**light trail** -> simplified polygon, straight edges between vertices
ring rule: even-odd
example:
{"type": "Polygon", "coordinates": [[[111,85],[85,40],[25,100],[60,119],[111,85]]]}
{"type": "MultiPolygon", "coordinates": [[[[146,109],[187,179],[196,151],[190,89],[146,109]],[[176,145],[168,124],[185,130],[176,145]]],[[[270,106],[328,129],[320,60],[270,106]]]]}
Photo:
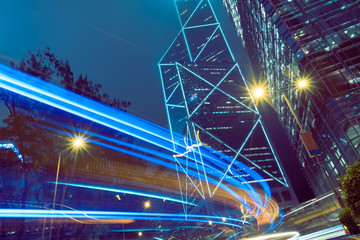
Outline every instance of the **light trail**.
{"type": "Polygon", "coordinates": [[[212,240],[216,239],[218,237],[226,231],[224,230],[222,231],[211,239],[212,240]]]}
{"type": "Polygon", "coordinates": [[[172,156],[175,157],[182,157],[187,154],[187,153],[192,152],[193,148],[202,146],[202,142],[200,141],[199,134],[199,129],[197,132],[197,139],[199,143],[198,144],[194,144],[190,146],[188,146],[186,142],[186,138],[184,138],[184,142],[186,146],[186,152],[185,152],[181,154],[177,154],[172,156]]]}
{"type": "Polygon", "coordinates": [[[293,210],[288,213],[285,214],[284,217],[296,212],[309,206],[314,204],[315,203],[332,195],[334,195],[333,191],[332,193],[330,193],[322,197],[313,199],[308,201],[307,204],[304,205],[293,210]]]}
{"type": "MultiPolygon", "coordinates": [[[[267,184],[263,184],[265,201],[263,201],[256,191],[252,188],[250,184],[242,184],[248,182],[242,177],[225,179],[228,182],[233,186],[244,190],[254,203],[255,206],[259,206],[257,211],[253,210],[256,216],[261,213],[260,209],[269,204],[269,198],[266,197],[270,190],[267,184]]],[[[171,169],[176,169],[176,165],[167,162],[160,159],[151,157],[140,153],[117,147],[106,143],[93,140],[89,137],[88,142],[120,152],[144,159],[145,160],[167,167],[171,169]]],[[[155,155],[168,160],[173,160],[172,156],[168,154],[160,152],[133,144],[124,142],[87,131],[75,128],[76,132],[82,133],[114,143],[155,155]]],[[[245,206],[248,211],[250,211],[250,207],[244,198],[244,197],[237,194],[226,185],[222,184],[221,183],[220,188],[226,191],[241,202],[245,206]]],[[[239,169],[242,169],[250,174],[261,182],[261,177],[254,171],[250,169],[245,165],[239,162],[235,163],[239,169]]],[[[195,169],[195,164],[191,162],[187,165],[191,168],[187,170],[186,174],[190,176],[197,176],[201,179],[205,179],[205,176],[190,169],[195,169]]],[[[208,152],[202,149],[203,150],[202,154],[205,158],[205,166],[208,161],[214,161],[217,156],[213,154],[214,158],[210,156],[208,152]],[[208,160],[207,156],[212,158],[208,160]]],[[[57,133],[67,135],[68,133],[57,129],[38,124],[37,125],[46,129],[57,132],[57,133]]],[[[217,185],[218,181],[209,176],[207,179],[211,184],[217,185]]],[[[210,168],[213,176],[216,178],[216,173],[220,170],[210,168]]],[[[228,156],[217,153],[222,159],[230,158],[228,156]]],[[[69,126],[57,123],[53,123],[69,129],[69,126]]],[[[234,169],[234,174],[241,174],[238,170],[234,169]]],[[[180,159],[178,160],[182,162],[186,160],[180,159]]],[[[220,172],[218,176],[222,175],[224,173],[220,172]]]]}
{"type": "MultiPolygon", "coordinates": [[[[284,213],[282,209],[279,209],[279,212],[280,218],[277,224],[273,226],[272,226],[267,230],[269,231],[274,229],[283,221],[284,217],[284,213]]],[[[274,224],[274,220],[272,224],[273,225],[274,224]]]]}
{"type": "Polygon", "coordinates": [[[296,239],[298,240],[324,240],[331,239],[337,237],[345,236],[346,234],[344,229],[342,225],[340,225],[333,227],[329,228],[319,231],[301,236],[296,239]]]}
{"type": "Polygon", "coordinates": [[[226,240],[236,237],[237,235],[241,233],[242,232],[237,232],[239,233],[236,233],[232,235],[228,238],[226,240]]]}
{"type": "MultiPolygon", "coordinates": [[[[28,207],[39,207],[36,209],[39,209],[54,210],[54,207],[52,208],[45,207],[48,205],[50,205],[50,203],[44,202],[33,202],[25,201],[25,205],[28,207]],[[39,206],[36,204],[44,204],[45,206],[39,206]]],[[[67,208],[80,214],[82,214],[89,219],[86,220],[94,220],[98,222],[96,219],[89,216],[85,213],[81,211],[63,204],[59,204],[55,203],[56,206],[67,208]]],[[[24,202],[23,204],[22,201],[1,201],[0,204],[4,204],[14,206],[23,206],[24,202]]],[[[89,223],[88,222],[80,221],[68,215],[64,214],[64,216],[76,222],[82,223],[85,224],[89,224],[89,223]]],[[[91,225],[92,224],[94,224],[92,221],[91,225]]]]}
{"type": "Polygon", "coordinates": [[[4,143],[0,144],[0,149],[11,149],[17,156],[21,161],[23,164],[24,162],[23,158],[22,156],[18,150],[13,143],[4,143]]]}
{"type": "Polygon", "coordinates": [[[184,229],[213,229],[213,227],[197,226],[176,226],[178,227],[164,228],[160,228],[162,227],[156,228],[145,228],[131,229],[127,229],[111,230],[111,232],[135,232],[144,231],[142,232],[151,231],[170,231],[184,229]]]}
{"type": "MultiPolygon", "coordinates": [[[[90,185],[71,183],[59,182],[56,184],[61,185],[63,185],[76,187],[83,188],[98,190],[113,192],[118,193],[122,193],[132,195],[141,196],[158,199],[175,202],[194,206],[198,207],[198,205],[196,204],[180,200],[180,199],[173,198],[160,195],[150,194],[138,191],[134,191],[122,189],[113,188],[105,187],[90,185]]],[[[47,181],[50,183],[55,184],[55,182],[47,181]]]]}
{"type": "Polygon", "coordinates": [[[53,210],[31,209],[0,209],[0,218],[44,218],[65,219],[70,217],[76,219],[82,219],[90,217],[97,220],[100,219],[119,219],[117,218],[126,219],[148,220],[152,221],[157,220],[171,221],[192,222],[199,222],[208,224],[209,220],[210,220],[215,224],[230,226],[240,228],[242,229],[244,224],[250,225],[250,222],[244,221],[234,218],[225,218],[227,219],[226,223],[221,221],[222,217],[218,217],[209,215],[179,214],[161,213],[135,212],[96,211],[84,210],[80,213],[75,211],[67,210],[53,210]]]}
{"type": "Polygon", "coordinates": [[[247,240],[275,240],[276,238],[280,238],[282,239],[286,237],[291,237],[287,239],[289,240],[293,240],[297,239],[297,238],[300,234],[297,232],[285,232],[283,233],[269,234],[257,237],[247,238],[244,239],[247,240]]]}
{"type": "MultiPolygon", "coordinates": [[[[123,133],[169,151],[173,151],[173,144],[177,145],[181,149],[187,149],[182,143],[173,141],[168,129],[161,127],[125,112],[120,111],[92,100],[86,98],[41,80],[0,64],[0,87],[2,88],[48,105],[109,128],[123,133]]],[[[219,167],[212,172],[214,178],[207,177],[206,171],[202,174],[195,171],[197,160],[194,160],[195,165],[190,165],[194,170],[185,169],[180,165],[184,174],[192,181],[190,176],[196,176],[201,180],[219,187],[227,192],[242,203],[249,212],[254,212],[256,218],[264,212],[269,203],[270,189],[266,182],[260,180],[264,179],[255,171],[245,165],[238,162],[236,164],[243,172],[238,172],[232,168],[232,172],[239,175],[244,173],[249,174],[254,181],[259,183],[265,192],[262,198],[248,182],[245,178],[222,178],[230,184],[219,183],[215,178],[219,177],[223,177],[222,169],[228,169],[224,161],[228,161],[232,162],[233,159],[206,146],[203,146],[197,154],[201,154],[204,160],[205,170],[210,170],[215,169],[211,166],[219,167]],[[244,197],[235,192],[232,188],[240,188],[244,190],[252,200],[253,206],[245,202],[244,197]],[[221,164],[210,165],[213,162],[221,164]]],[[[158,159],[131,151],[106,144],[101,145],[99,142],[96,144],[135,156],[176,170],[175,165],[158,159]]],[[[176,135],[176,139],[180,139],[181,135],[176,135]]]]}
{"type": "Polygon", "coordinates": [[[169,136],[168,130],[164,128],[141,119],[125,112],[119,111],[113,108],[81,96],[26,74],[14,69],[1,65],[0,66],[0,87],[19,94],[29,98],[84,118],[137,138],[161,147],[164,145],[170,149],[173,143],[169,136]]]}
{"type": "MultiPolygon", "coordinates": [[[[147,121],[143,120],[128,113],[120,111],[92,100],[86,98],[41,80],[0,64],[0,87],[19,94],[32,99],[92,121],[99,124],[124,133],[167,150],[173,151],[172,144],[176,144],[183,149],[186,149],[186,146],[174,142],[169,138],[170,134],[168,130],[147,121]]],[[[259,174],[252,170],[244,164],[242,167],[251,175],[255,176],[254,179],[261,178],[259,174]]],[[[207,153],[213,158],[215,155],[207,153]]],[[[206,156],[206,151],[203,152],[206,156]]],[[[221,155],[224,156],[229,157],[223,154],[221,155]]]]}
{"type": "MultiPolygon", "coordinates": [[[[262,182],[262,178],[259,174],[242,163],[237,161],[235,164],[238,168],[249,174],[256,181],[260,183],[264,190],[265,202],[261,199],[248,182],[249,181],[240,176],[235,179],[224,179],[228,182],[237,187],[245,190],[250,198],[259,205],[266,206],[269,202],[269,198],[266,196],[270,195],[270,190],[268,185],[262,182]]],[[[207,174],[213,176],[216,178],[223,175],[221,169],[225,169],[228,165],[223,163],[224,160],[228,159],[232,160],[233,159],[224,154],[216,152],[204,145],[202,149],[200,149],[204,160],[204,164],[212,174],[207,174]],[[206,164],[209,162],[215,162],[219,169],[215,169],[206,164]],[[223,161],[219,161],[221,158],[223,161]]],[[[139,146],[135,144],[128,143],[87,131],[81,129],[75,128],[77,132],[92,136],[123,146],[138,150],[155,155],[173,162],[173,157],[168,154],[159,152],[151,149],[139,146]]],[[[150,157],[139,153],[117,147],[101,142],[89,139],[88,141],[101,146],[120,152],[141,158],[148,161],[176,170],[175,166],[159,159],[150,157]]],[[[184,173],[188,176],[196,176],[203,180],[205,180],[217,186],[219,182],[209,176],[208,177],[191,170],[192,169],[196,170],[196,164],[189,162],[187,166],[191,167],[184,173]]],[[[35,124],[41,127],[58,133],[67,135],[68,133],[57,129],[40,124],[35,124]]],[[[247,210],[251,210],[242,197],[234,195],[239,201],[246,205],[247,210]]],[[[66,125],[52,122],[54,124],[70,129],[70,127],[66,125]]],[[[220,188],[225,189],[230,189],[225,185],[221,184],[220,188]]],[[[180,158],[177,160],[181,163],[185,162],[186,160],[180,158]]],[[[234,169],[234,174],[241,175],[241,173],[234,169]]],[[[195,185],[191,178],[189,177],[190,181],[195,185]]],[[[258,211],[256,215],[260,214],[262,211],[258,211]]],[[[194,157],[194,162],[198,161],[194,157]]],[[[262,207],[257,208],[261,209],[262,207]]]]}

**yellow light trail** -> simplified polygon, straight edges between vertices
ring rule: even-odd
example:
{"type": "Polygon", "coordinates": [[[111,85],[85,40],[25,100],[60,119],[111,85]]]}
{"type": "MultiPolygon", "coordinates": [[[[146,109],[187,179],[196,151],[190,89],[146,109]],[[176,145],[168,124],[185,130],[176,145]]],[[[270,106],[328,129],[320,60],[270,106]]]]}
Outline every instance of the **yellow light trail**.
{"type": "Polygon", "coordinates": [[[186,138],[184,138],[184,142],[186,146],[187,151],[185,151],[185,152],[181,154],[176,154],[172,156],[174,157],[182,157],[186,154],[193,151],[191,150],[196,147],[201,147],[199,146],[203,145],[201,141],[200,142],[199,134],[199,130],[197,130],[197,139],[199,143],[198,144],[194,144],[190,146],[188,146],[186,142],[186,138]]]}

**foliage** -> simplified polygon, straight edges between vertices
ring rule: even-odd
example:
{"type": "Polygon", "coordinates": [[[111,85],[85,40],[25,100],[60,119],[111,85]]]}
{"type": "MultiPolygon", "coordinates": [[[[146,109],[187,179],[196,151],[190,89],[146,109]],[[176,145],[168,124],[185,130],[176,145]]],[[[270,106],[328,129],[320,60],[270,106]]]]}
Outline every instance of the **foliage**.
{"type": "Polygon", "coordinates": [[[342,185],[342,189],[344,193],[346,203],[350,208],[355,219],[355,220],[359,220],[360,218],[360,161],[357,161],[349,167],[348,168],[345,175],[341,178],[340,179],[342,185]]]}
{"type": "MultiPolygon", "coordinates": [[[[73,178],[74,169],[82,162],[89,163],[89,154],[85,152],[76,156],[66,148],[67,134],[72,128],[89,129],[93,123],[79,117],[65,113],[57,109],[36,101],[0,88],[0,97],[8,111],[8,116],[2,120],[4,124],[0,125],[0,141],[11,142],[16,146],[23,157],[23,161],[6,161],[10,159],[0,160],[5,163],[0,170],[0,192],[6,192],[11,200],[17,199],[18,203],[22,208],[26,208],[28,201],[37,201],[39,205],[50,201],[52,192],[45,191],[44,182],[38,177],[56,173],[59,153],[62,154],[61,164],[61,177],[66,181],[73,178]],[[15,173],[16,179],[10,182],[14,185],[8,185],[9,178],[5,173],[15,173]]],[[[48,82],[54,82],[62,85],[68,90],[124,111],[130,106],[130,102],[110,98],[108,94],[101,92],[102,84],[96,84],[85,75],[81,73],[76,79],[68,61],[60,60],[47,46],[43,51],[39,51],[35,54],[29,51],[27,56],[18,64],[11,63],[12,67],[48,82]]],[[[25,228],[25,219],[19,219],[17,239],[23,239],[25,228]]],[[[67,188],[63,188],[62,193],[58,193],[63,204],[67,188]]],[[[4,226],[5,220],[1,221],[0,225],[4,226]]]]}
{"type": "Polygon", "coordinates": [[[351,209],[348,207],[344,208],[343,208],[339,214],[339,220],[342,225],[344,225],[351,235],[356,234],[360,232],[360,230],[353,218],[351,214],[351,209]]]}
{"type": "MultiPolygon", "coordinates": [[[[16,94],[0,89],[0,98],[4,103],[9,113],[8,117],[3,120],[5,126],[0,128],[0,139],[3,141],[9,141],[15,144],[24,158],[23,167],[37,168],[41,165],[42,167],[52,165],[49,159],[56,159],[56,153],[61,148],[62,142],[55,139],[55,134],[52,134],[44,128],[39,128],[38,125],[44,125],[50,116],[62,116],[59,110],[50,107],[46,105],[16,94]]],[[[35,54],[29,51],[27,56],[18,64],[11,62],[11,66],[21,71],[49,82],[54,81],[61,84],[68,90],[124,111],[130,106],[130,102],[117,99],[111,99],[108,94],[101,92],[102,84],[96,84],[84,74],[80,74],[77,78],[74,78],[74,74],[68,62],[58,58],[48,47],[41,51],[40,50],[35,54]]],[[[81,127],[82,121],[75,119],[73,127],[81,127]]]]}
{"type": "Polygon", "coordinates": [[[49,47],[47,47],[41,51],[40,50],[35,54],[29,51],[27,56],[16,66],[12,61],[11,66],[23,72],[47,81],[55,80],[60,82],[66,89],[108,105],[125,111],[132,103],[125,100],[116,99],[111,99],[109,95],[101,92],[102,84],[95,84],[92,80],[88,78],[86,74],[80,74],[75,80],[74,74],[68,61],[65,61],[59,58],[51,51],[49,47]]]}

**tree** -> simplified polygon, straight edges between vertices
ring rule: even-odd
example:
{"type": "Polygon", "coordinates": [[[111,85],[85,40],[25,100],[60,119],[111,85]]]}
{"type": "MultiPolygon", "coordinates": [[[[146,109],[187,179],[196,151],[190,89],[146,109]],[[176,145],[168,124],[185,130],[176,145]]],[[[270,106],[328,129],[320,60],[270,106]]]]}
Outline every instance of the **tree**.
{"type": "MultiPolygon", "coordinates": [[[[51,153],[56,152],[56,146],[47,146],[40,150],[39,147],[45,145],[40,143],[50,143],[53,136],[49,135],[47,131],[42,131],[35,127],[45,121],[43,113],[47,113],[46,116],[59,114],[57,109],[51,109],[46,105],[4,90],[0,90],[0,100],[2,100],[9,111],[9,116],[3,120],[7,127],[0,128],[0,139],[5,140],[9,140],[18,146],[20,152],[24,155],[24,167],[30,163],[35,164],[34,168],[40,164],[33,161],[37,161],[42,156],[47,156],[51,153]],[[48,150],[49,154],[45,154],[48,150]]],[[[65,61],[59,58],[47,47],[43,50],[39,51],[35,54],[29,51],[27,56],[18,64],[11,62],[11,66],[23,72],[41,79],[48,82],[54,81],[58,82],[68,90],[124,111],[131,105],[131,102],[115,98],[113,99],[107,94],[101,91],[102,85],[95,83],[84,74],[80,74],[76,79],[68,61],[65,61]]],[[[81,122],[77,119],[76,124],[80,126],[81,122]]]]}
{"type": "Polygon", "coordinates": [[[66,89],[95,100],[124,111],[131,105],[131,102],[124,100],[116,99],[118,98],[111,99],[108,94],[101,92],[102,84],[96,84],[84,74],[81,74],[74,80],[74,74],[68,61],[65,61],[59,58],[51,51],[49,47],[47,47],[41,51],[40,50],[35,54],[29,51],[27,56],[17,65],[11,62],[11,66],[23,72],[49,82],[53,80],[59,81],[66,89]]]}
{"type": "Polygon", "coordinates": [[[345,226],[345,228],[349,233],[351,235],[359,233],[359,228],[353,218],[351,213],[351,209],[348,207],[344,208],[343,208],[339,214],[339,220],[341,224],[345,226]]]}
{"type": "Polygon", "coordinates": [[[350,208],[353,216],[356,221],[359,222],[360,218],[360,161],[355,162],[355,163],[348,167],[346,174],[342,177],[340,179],[342,185],[342,189],[344,193],[346,203],[350,208]]]}
{"type": "MultiPolygon", "coordinates": [[[[20,169],[18,165],[12,167],[20,171],[18,178],[22,182],[18,188],[21,192],[20,196],[22,208],[26,208],[26,203],[36,189],[33,183],[36,181],[36,174],[39,173],[39,167],[46,171],[56,171],[58,153],[63,149],[65,144],[61,141],[61,137],[55,132],[48,130],[49,124],[47,118],[52,115],[64,114],[60,110],[52,108],[36,101],[8,91],[0,89],[0,98],[8,110],[9,114],[3,121],[6,125],[0,128],[0,140],[5,140],[14,143],[23,157],[20,169]]],[[[101,92],[102,84],[96,84],[84,74],[80,74],[77,78],[74,78],[74,74],[68,62],[58,58],[48,47],[41,51],[40,50],[35,54],[29,51],[27,56],[18,64],[11,62],[11,66],[23,72],[41,79],[48,82],[56,81],[62,85],[68,90],[124,111],[131,105],[127,100],[111,99],[108,94],[101,92]]],[[[21,220],[18,229],[18,239],[23,238],[25,221],[21,220]]],[[[74,117],[74,127],[79,127],[85,120],[74,117]]]]}

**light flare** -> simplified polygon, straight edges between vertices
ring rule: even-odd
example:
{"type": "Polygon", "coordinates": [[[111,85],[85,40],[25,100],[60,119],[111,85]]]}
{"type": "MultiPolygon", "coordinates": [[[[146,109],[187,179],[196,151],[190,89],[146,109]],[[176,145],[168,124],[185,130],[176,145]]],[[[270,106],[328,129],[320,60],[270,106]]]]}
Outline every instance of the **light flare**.
{"type": "Polygon", "coordinates": [[[288,232],[272,234],[263,235],[258,237],[249,238],[245,238],[245,240],[274,240],[278,238],[283,239],[285,238],[283,237],[291,237],[287,239],[290,240],[298,239],[296,238],[299,236],[301,235],[298,232],[294,231],[290,232],[288,232]]]}
{"type": "Polygon", "coordinates": [[[256,87],[253,91],[253,96],[256,98],[260,98],[264,96],[264,89],[259,87],[257,89],[256,87]]]}
{"type": "Polygon", "coordinates": [[[185,152],[181,154],[176,154],[172,156],[174,157],[181,157],[185,155],[190,152],[192,152],[195,147],[199,147],[202,146],[202,142],[200,141],[199,134],[199,130],[197,130],[197,136],[198,144],[194,144],[190,146],[188,146],[186,142],[186,138],[184,138],[184,142],[186,146],[186,152],[185,152]]]}

